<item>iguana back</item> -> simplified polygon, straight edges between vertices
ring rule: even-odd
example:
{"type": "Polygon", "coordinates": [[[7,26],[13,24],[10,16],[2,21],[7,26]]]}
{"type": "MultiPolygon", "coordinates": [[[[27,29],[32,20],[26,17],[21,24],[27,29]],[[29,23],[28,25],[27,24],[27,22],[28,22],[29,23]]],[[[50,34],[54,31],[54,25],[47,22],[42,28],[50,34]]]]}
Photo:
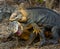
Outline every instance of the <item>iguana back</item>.
{"type": "Polygon", "coordinates": [[[47,8],[41,7],[35,7],[33,8],[27,8],[27,10],[26,10],[29,15],[27,16],[31,19],[28,20],[28,23],[30,23],[34,22],[39,24],[48,25],[57,26],[55,25],[60,26],[60,15],[52,10],[47,8]]]}

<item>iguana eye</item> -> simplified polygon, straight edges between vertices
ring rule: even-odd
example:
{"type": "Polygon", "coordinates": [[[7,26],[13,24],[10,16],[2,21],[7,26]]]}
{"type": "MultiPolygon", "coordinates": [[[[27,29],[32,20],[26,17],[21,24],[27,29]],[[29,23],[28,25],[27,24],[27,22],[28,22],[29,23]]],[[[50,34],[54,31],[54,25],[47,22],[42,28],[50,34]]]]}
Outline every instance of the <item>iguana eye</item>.
{"type": "Polygon", "coordinates": [[[16,16],[17,21],[18,20],[21,20],[22,19],[22,15],[20,14],[16,16]]]}

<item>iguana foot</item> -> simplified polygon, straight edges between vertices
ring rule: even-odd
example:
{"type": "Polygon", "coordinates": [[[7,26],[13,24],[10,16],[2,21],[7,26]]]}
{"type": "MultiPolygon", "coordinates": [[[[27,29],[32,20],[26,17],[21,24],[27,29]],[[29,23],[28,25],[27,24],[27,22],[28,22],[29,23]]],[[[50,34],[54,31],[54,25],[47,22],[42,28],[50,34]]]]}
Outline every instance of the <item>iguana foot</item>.
{"type": "Polygon", "coordinates": [[[41,42],[40,40],[40,45],[37,47],[40,48],[47,44],[49,42],[46,40],[42,40],[41,42]]]}
{"type": "Polygon", "coordinates": [[[33,34],[34,33],[36,33],[36,36],[39,32],[40,34],[40,29],[38,28],[34,28],[33,34]]]}

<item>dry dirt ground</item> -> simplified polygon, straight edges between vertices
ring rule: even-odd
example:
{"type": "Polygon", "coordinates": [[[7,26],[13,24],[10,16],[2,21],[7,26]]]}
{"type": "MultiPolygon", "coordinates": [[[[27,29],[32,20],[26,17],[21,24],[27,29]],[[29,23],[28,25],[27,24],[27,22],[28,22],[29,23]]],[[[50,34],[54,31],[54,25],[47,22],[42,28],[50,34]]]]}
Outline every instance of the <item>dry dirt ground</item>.
{"type": "MultiPolygon", "coordinates": [[[[8,34],[9,33],[8,28],[8,23],[3,21],[3,23],[0,23],[0,35],[3,34],[4,35],[3,39],[0,39],[0,49],[25,49],[27,47],[19,45],[18,46],[18,41],[16,40],[12,40],[4,42],[1,42],[5,39],[4,36],[5,38],[8,34]]],[[[58,45],[49,45],[39,48],[40,49],[60,49],[60,44],[56,44],[58,45]]],[[[37,44],[35,45],[29,46],[29,49],[38,49],[36,45],[38,45],[39,45],[39,43],[35,43],[37,44]]],[[[21,42],[20,41],[20,43],[21,43],[21,42]]]]}

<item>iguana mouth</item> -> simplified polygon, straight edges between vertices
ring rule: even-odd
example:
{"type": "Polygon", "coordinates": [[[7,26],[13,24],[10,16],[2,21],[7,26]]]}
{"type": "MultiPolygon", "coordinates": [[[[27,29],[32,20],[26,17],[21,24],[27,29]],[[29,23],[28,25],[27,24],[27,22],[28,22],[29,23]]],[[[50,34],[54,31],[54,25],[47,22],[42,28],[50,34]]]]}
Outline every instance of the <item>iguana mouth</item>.
{"type": "Polygon", "coordinates": [[[19,28],[18,31],[16,33],[19,37],[22,33],[22,32],[19,28]]]}

